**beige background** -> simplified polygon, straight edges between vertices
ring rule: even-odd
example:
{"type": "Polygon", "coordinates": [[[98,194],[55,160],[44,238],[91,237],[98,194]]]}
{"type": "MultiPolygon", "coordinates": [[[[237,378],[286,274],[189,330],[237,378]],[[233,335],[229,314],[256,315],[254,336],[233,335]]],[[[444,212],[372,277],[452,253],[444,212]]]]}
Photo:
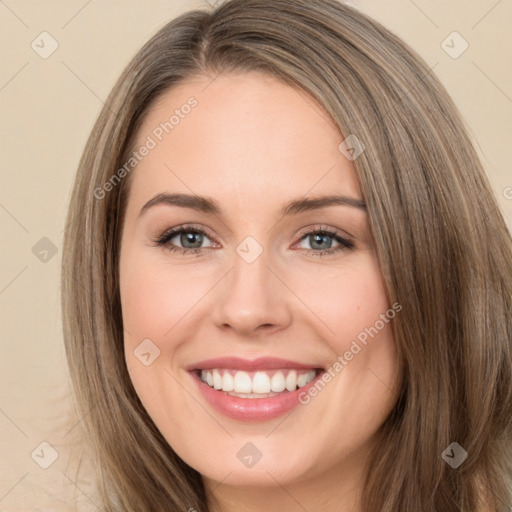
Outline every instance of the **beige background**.
{"type": "MultiPolygon", "coordinates": [[[[77,163],[91,127],[119,73],[140,46],[169,19],[193,7],[209,8],[206,0],[129,1],[71,0],[0,0],[0,107],[1,153],[0,224],[2,228],[2,263],[0,271],[1,350],[0,369],[0,511],[71,511],[75,502],[78,510],[97,510],[88,469],[78,478],[75,471],[79,428],[71,429],[68,377],[60,325],[59,264],[66,207],[77,163]],[[41,58],[30,45],[45,30],[58,42],[58,49],[46,59],[41,58]],[[49,252],[44,263],[33,252],[47,248],[43,237],[49,238],[57,253],[49,252]],[[59,456],[47,470],[36,464],[50,461],[52,450],[39,444],[48,441],[59,456]]],[[[511,116],[512,112],[511,31],[507,20],[512,19],[511,0],[398,0],[351,0],[351,4],[381,21],[415,48],[435,71],[456,101],[474,137],[508,223],[512,228],[511,116]],[[464,53],[454,60],[440,44],[455,30],[470,44],[464,53]]],[[[461,40],[453,39],[451,52],[460,49],[461,40]]]]}

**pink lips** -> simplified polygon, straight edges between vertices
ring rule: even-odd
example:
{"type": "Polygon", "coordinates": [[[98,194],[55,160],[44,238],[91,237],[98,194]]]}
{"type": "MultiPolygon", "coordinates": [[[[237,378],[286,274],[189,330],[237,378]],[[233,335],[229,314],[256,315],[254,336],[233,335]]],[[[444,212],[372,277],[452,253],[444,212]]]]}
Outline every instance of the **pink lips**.
{"type": "Polygon", "coordinates": [[[318,366],[302,364],[294,361],[270,357],[263,357],[252,360],[249,360],[236,357],[222,357],[203,361],[190,365],[186,368],[188,371],[195,370],[211,369],[214,368],[237,369],[245,371],[267,370],[276,369],[313,369],[318,368],[318,366]]]}
{"type": "Polygon", "coordinates": [[[266,421],[283,415],[300,403],[298,399],[300,393],[304,393],[320,379],[325,370],[319,371],[318,375],[306,385],[294,391],[284,391],[274,396],[266,398],[243,398],[230,395],[226,392],[213,389],[201,380],[200,371],[214,368],[235,369],[249,372],[258,370],[285,369],[295,369],[299,370],[314,369],[319,369],[319,366],[305,364],[283,359],[266,357],[250,360],[234,357],[225,357],[206,360],[190,365],[186,369],[190,372],[203,396],[212,407],[222,414],[240,421],[266,421]]]}

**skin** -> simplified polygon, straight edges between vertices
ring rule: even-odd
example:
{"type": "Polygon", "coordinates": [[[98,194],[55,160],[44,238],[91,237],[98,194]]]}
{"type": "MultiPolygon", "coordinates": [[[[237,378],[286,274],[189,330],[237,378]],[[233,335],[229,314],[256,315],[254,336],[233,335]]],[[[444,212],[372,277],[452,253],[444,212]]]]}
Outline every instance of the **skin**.
{"type": "MultiPolygon", "coordinates": [[[[240,422],[216,412],[204,399],[185,366],[205,359],[233,355],[249,359],[269,355],[326,368],[350,348],[352,341],[390,309],[372,241],[366,211],[340,204],[283,217],[279,208],[292,199],[337,194],[363,200],[353,163],[337,148],[345,137],[313,98],[263,73],[252,72],[191,79],[161,96],[148,112],[139,131],[136,147],[140,147],[151,133],[192,95],[199,104],[144,157],[133,172],[121,242],[120,285],[125,334],[125,358],[134,387],[152,419],[178,455],[203,475],[212,511],[358,511],[364,465],[377,432],[396,402],[399,368],[391,321],[306,405],[298,405],[286,416],[262,422],[240,422]],[[164,231],[185,224],[207,230],[213,237],[204,234],[202,254],[173,252],[153,243],[164,231]],[[195,194],[216,199],[223,212],[218,216],[171,205],[155,205],[139,216],[140,209],[150,199],[161,192],[195,194]],[[336,239],[328,237],[319,250],[309,233],[324,227],[354,241],[354,247],[318,257],[321,248],[340,248],[336,239]],[[250,235],[264,250],[254,262],[248,263],[235,252],[238,245],[250,235]],[[148,337],[161,353],[148,367],[133,354],[138,345],[148,337]],[[254,443],[263,457],[249,469],[236,456],[247,442],[254,443]]],[[[183,250],[179,234],[171,241],[183,250]]]]}

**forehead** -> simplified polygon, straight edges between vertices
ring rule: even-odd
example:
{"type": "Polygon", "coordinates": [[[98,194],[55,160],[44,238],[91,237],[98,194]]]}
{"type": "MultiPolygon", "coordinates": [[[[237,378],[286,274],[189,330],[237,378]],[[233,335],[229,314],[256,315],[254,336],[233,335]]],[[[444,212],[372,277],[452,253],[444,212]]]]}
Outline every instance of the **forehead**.
{"type": "Polygon", "coordinates": [[[147,198],[152,194],[165,191],[177,191],[216,196],[221,201],[233,201],[235,197],[242,202],[280,201],[299,195],[327,193],[341,193],[355,198],[361,196],[353,165],[338,148],[344,137],[330,117],[314,99],[303,91],[284,83],[269,75],[257,72],[234,74],[222,74],[216,77],[200,76],[182,83],[161,95],[146,115],[137,136],[135,150],[146,146],[151,148],[140,160],[133,174],[132,188],[134,195],[147,198]]]}

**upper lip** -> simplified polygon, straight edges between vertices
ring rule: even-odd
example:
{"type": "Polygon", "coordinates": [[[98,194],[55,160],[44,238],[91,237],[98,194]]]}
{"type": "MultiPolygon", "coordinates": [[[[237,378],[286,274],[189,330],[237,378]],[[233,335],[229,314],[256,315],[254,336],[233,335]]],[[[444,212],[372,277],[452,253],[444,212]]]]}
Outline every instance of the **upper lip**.
{"type": "Polygon", "coordinates": [[[303,364],[295,361],[271,357],[262,357],[254,359],[246,359],[230,356],[232,357],[221,357],[197,362],[187,366],[186,370],[190,371],[212,369],[218,368],[225,369],[233,369],[249,371],[277,369],[312,369],[321,368],[320,365],[303,364]]]}

